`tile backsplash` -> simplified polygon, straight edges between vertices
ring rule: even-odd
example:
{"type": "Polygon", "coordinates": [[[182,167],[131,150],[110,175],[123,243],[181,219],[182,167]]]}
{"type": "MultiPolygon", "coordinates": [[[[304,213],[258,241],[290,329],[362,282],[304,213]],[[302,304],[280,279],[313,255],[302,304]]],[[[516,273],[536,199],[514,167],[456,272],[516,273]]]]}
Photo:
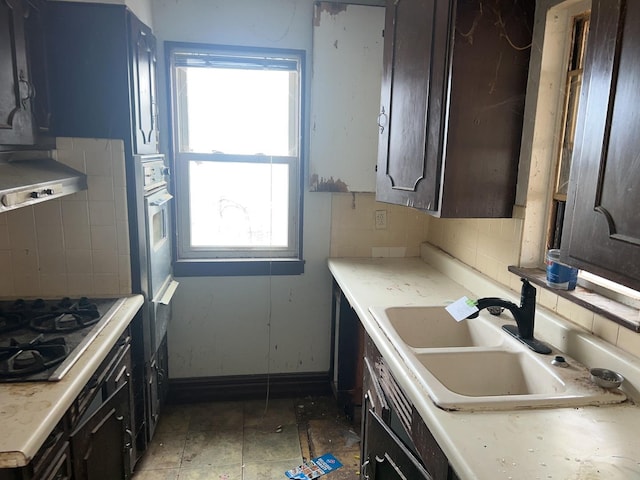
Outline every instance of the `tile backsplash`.
{"type": "Polygon", "coordinates": [[[523,220],[519,218],[477,219],[449,219],[433,218],[428,237],[429,243],[439,247],[461,261],[505,285],[509,285],[511,280],[508,270],[508,265],[518,265],[522,240],[523,220]]]}
{"type": "Polygon", "coordinates": [[[0,267],[3,273],[0,279],[0,297],[45,297],[89,295],[96,296],[111,296],[131,293],[131,267],[126,197],[126,184],[123,141],[117,140],[71,138],[58,138],[55,153],[59,161],[87,174],[88,190],[54,200],[0,214],[0,267]]]}
{"type": "Polygon", "coordinates": [[[374,193],[332,193],[331,241],[330,257],[416,257],[420,255],[420,244],[426,240],[429,228],[430,216],[415,209],[378,202],[376,202],[374,193]]]}

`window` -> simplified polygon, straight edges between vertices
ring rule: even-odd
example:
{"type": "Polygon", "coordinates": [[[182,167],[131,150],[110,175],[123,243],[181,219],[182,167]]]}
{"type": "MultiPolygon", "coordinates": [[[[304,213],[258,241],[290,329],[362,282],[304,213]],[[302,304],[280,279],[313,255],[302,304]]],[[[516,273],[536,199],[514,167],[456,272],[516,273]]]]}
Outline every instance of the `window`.
{"type": "Polygon", "coordinates": [[[569,179],[571,159],[573,152],[573,147],[581,86],[582,82],[584,57],[589,27],[589,12],[574,17],[566,76],[562,122],[559,139],[558,157],[556,163],[555,176],[552,193],[552,207],[547,245],[548,248],[558,249],[560,246],[569,179]]]}
{"type": "Polygon", "coordinates": [[[171,82],[172,119],[178,231],[176,275],[248,274],[293,274],[302,272],[301,247],[302,176],[301,147],[301,119],[304,52],[297,51],[186,44],[167,42],[166,48],[171,82]]]}

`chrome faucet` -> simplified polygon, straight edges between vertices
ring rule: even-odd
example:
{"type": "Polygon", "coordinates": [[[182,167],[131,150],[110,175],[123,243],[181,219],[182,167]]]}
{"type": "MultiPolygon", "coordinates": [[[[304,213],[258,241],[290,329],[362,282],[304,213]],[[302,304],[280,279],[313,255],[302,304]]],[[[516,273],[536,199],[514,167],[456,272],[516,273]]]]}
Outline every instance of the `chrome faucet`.
{"type": "MultiPolygon", "coordinates": [[[[523,283],[521,291],[521,305],[518,306],[512,302],[502,299],[494,297],[487,297],[478,299],[476,307],[480,310],[487,308],[490,313],[494,315],[499,315],[503,309],[509,310],[513,316],[516,322],[516,326],[510,325],[504,325],[502,328],[508,333],[526,345],[537,353],[546,354],[551,353],[551,349],[544,343],[534,338],[533,332],[534,328],[536,297],[536,290],[526,278],[520,278],[523,283]]],[[[477,312],[466,318],[476,318],[479,313],[477,312]]]]}

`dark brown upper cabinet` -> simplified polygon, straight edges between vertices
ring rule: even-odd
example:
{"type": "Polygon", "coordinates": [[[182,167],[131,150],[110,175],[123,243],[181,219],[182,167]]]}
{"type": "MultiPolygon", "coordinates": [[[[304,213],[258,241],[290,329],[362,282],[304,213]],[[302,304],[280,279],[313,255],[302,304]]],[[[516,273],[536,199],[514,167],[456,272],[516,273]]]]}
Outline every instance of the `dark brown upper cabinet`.
{"type": "Polygon", "coordinates": [[[50,117],[46,62],[45,38],[44,33],[46,2],[38,0],[7,0],[0,3],[0,145],[25,145],[46,144],[50,117]]]}
{"type": "Polygon", "coordinates": [[[135,139],[136,153],[154,153],[158,151],[157,127],[156,82],[157,61],[156,52],[156,40],[150,28],[133,15],[129,16],[130,26],[132,83],[132,96],[133,104],[132,113],[134,117],[132,121],[135,129],[135,139]]]}
{"type": "Polygon", "coordinates": [[[514,203],[534,13],[534,1],[493,0],[489,2],[476,0],[388,0],[386,9],[381,107],[378,119],[380,133],[378,154],[376,200],[419,208],[439,217],[511,217],[514,203]]]}
{"type": "Polygon", "coordinates": [[[50,51],[50,70],[52,101],[52,129],[56,136],[100,138],[120,138],[124,140],[126,152],[135,153],[156,153],[158,148],[156,112],[156,41],[150,29],[122,5],[95,4],[64,2],[50,2],[48,29],[50,51]]]}
{"type": "Polygon", "coordinates": [[[640,2],[619,0],[593,0],[592,9],[576,135],[561,250],[564,261],[640,291],[640,151],[640,109],[640,62],[640,2]]]}

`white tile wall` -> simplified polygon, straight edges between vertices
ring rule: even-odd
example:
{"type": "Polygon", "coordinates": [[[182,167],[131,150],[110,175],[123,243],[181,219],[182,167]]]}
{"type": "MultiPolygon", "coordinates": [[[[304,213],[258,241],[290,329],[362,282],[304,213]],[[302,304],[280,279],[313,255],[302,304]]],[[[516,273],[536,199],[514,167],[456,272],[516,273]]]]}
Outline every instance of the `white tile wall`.
{"type": "Polygon", "coordinates": [[[131,293],[129,238],[126,202],[126,183],[123,142],[119,140],[68,138],[58,138],[55,153],[58,160],[87,174],[89,190],[55,200],[0,214],[0,268],[3,274],[0,278],[0,297],[54,297],[64,295],[112,296],[131,293]]]}

